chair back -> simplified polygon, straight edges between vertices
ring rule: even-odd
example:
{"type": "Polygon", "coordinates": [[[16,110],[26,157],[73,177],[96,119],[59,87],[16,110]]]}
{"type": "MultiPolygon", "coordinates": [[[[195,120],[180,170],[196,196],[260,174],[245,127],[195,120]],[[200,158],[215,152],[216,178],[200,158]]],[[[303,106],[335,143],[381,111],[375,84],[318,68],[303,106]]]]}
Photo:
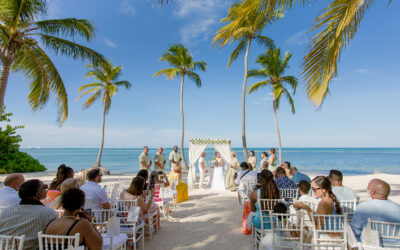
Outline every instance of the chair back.
{"type": "Polygon", "coordinates": [[[344,250],[346,249],[346,245],[344,244],[316,244],[302,243],[298,243],[296,247],[292,249],[301,250],[311,250],[309,249],[316,250],[344,250]]]}
{"type": "Polygon", "coordinates": [[[353,216],[353,214],[357,206],[357,199],[352,199],[354,200],[345,200],[339,201],[340,205],[341,209],[342,207],[342,212],[347,214],[347,218],[350,223],[353,216]]]}
{"type": "Polygon", "coordinates": [[[111,217],[115,216],[115,209],[113,208],[111,209],[91,210],[91,213],[92,219],[91,223],[96,226],[97,230],[101,233],[106,233],[107,229],[107,225],[108,221],[111,217]]]}
{"type": "Polygon", "coordinates": [[[80,234],[78,233],[72,236],[56,235],[51,235],[43,234],[41,230],[38,234],[39,246],[39,250],[59,250],[79,248],[80,234]]]}
{"type": "Polygon", "coordinates": [[[241,198],[241,203],[243,204],[248,200],[249,194],[250,192],[254,191],[257,184],[257,180],[253,179],[244,179],[240,180],[240,183],[238,191],[241,198]]]}
{"type": "Polygon", "coordinates": [[[312,224],[314,225],[313,234],[313,240],[315,244],[347,244],[347,228],[348,223],[346,214],[342,215],[327,215],[311,214],[312,224]]]}
{"type": "Polygon", "coordinates": [[[260,210],[256,213],[260,213],[261,223],[261,230],[262,232],[267,231],[272,231],[272,226],[271,222],[272,220],[271,213],[272,215],[273,208],[276,204],[282,202],[283,204],[284,200],[282,199],[258,199],[257,201],[259,209],[260,210]],[[268,228],[265,227],[268,226],[268,228]]]}
{"type": "Polygon", "coordinates": [[[272,213],[271,217],[272,221],[273,241],[273,249],[289,248],[293,249],[296,243],[303,243],[304,235],[304,213],[294,214],[284,214],[272,213]]]}
{"type": "Polygon", "coordinates": [[[279,189],[280,193],[280,197],[290,203],[293,203],[293,201],[298,199],[299,196],[298,189],[279,189]]]}
{"type": "Polygon", "coordinates": [[[58,218],[61,218],[63,216],[64,212],[64,210],[62,209],[58,210],[55,210],[58,216],[58,218]]]}
{"type": "Polygon", "coordinates": [[[23,248],[24,241],[25,237],[25,235],[18,236],[0,235],[0,249],[11,250],[22,250],[23,248]]]}
{"type": "Polygon", "coordinates": [[[400,248],[400,223],[395,223],[373,220],[369,217],[367,227],[378,232],[382,246],[386,248],[400,248]]]}

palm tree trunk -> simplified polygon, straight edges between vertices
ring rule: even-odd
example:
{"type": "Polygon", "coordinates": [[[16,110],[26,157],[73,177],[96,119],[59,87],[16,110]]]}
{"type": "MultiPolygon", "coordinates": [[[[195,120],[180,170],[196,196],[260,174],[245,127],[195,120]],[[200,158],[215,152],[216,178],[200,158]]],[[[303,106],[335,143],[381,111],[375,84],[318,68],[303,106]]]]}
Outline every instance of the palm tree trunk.
{"type": "Polygon", "coordinates": [[[3,111],[5,94],[8,80],[10,70],[11,66],[12,63],[7,61],[8,60],[2,60],[2,66],[0,78],[0,115],[2,115],[3,111]]]}
{"type": "Polygon", "coordinates": [[[273,100],[273,104],[274,118],[276,128],[277,132],[278,141],[279,153],[279,162],[281,165],[282,161],[282,149],[280,133],[278,123],[276,109],[276,100],[274,96],[273,100]]]}
{"type": "Polygon", "coordinates": [[[249,160],[248,159],[248,155],[246,139],[245,119],[245,106],[246,86],[247,82],[248,66],[248,57],[251,43],[251,39],[249,39],[246,51],[245,58],[245,67],[243,83],[242,96],[242,136],[243,150],[245,161],[249,160]]]}
{"type": "Polygon", "coordinates": [[[181,145],[182,163],[183,171],[187,172],[188,168],[186,163],[184,151],[184,120],[183,101],[183,95],[184,79],[184,75],[182,74],[181,86],[180,93],[180,100],[181,118],[181,129],[182,127],[181,136],[181,145]]]}
{"type": "Polygon", "coordinates": [[[106,104],[104,103],[103,113],[102,122],[102,134],[101,143],[98,154],[96,162],[94,167],[101,167],[101,158],[104,144],[105,128],[105,122],[106,108],[106,104]]]}

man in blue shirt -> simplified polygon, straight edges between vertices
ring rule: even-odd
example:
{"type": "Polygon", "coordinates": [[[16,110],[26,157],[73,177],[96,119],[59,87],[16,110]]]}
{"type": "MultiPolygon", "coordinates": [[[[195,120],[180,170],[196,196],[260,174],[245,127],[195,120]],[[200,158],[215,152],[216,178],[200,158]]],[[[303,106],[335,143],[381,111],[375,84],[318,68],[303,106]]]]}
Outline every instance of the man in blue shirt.
{"type": "Polygon", "coordinates": [[[276,170],[276,175],[275,182],[278,188],[281,189],[297,189],[297,184],[294,182],[287,176],[285,171],[282,167],[278,167],[276,170]]]}
{"type": "MultiPolygon", "coordinates": [[[[370,218],[374,220],[388,222],[396,223],[400,223],[400,205],[387,199],[390,193],[390,186],[385,182],[379,179],[372,179],[368,184],[367,188],[369,193],[371,197],[371,200],[360,203],[355,210],[351,224],[352,229],[358,241],[360,241],[361,234],[364,227],[367,226],[368,220],[370,218]]],[[[388,244],[400,244],[399,240],[386,239],[383,241],[383,245],[388,244]]]]}
{"type": "Polygon", "coordinates": [[[300,182],[300,181],[304,180],[310,183],[311,183],[311,179],[306,175],[302,173],[298,172],[297,168],[295,166],[291,166],[293,167],[290,167],[290,171],[292,176],[291,180],[297,184],[297,186],[300,182]]]}

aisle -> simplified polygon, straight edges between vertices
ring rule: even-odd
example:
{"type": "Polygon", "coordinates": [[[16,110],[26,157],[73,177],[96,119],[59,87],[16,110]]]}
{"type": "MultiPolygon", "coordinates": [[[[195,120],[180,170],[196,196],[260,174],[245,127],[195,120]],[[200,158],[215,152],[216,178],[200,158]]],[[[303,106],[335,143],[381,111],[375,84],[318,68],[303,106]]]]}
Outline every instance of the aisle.
{"type": "Polygon", "coordinates": [[[223,191],[219,192],[208,190],[194,190],[190,192],[190,201],[178,205],[169,220],[163,220],[161,224],[161,230],[150,240],[145,240],[145,249],[173,249],[177,250],[186,249],[227,249],[248,250],[252,248],[251,236],[241,234],[241,223],[242,211],[237,200],[237,193],[228,191],[223,191]]]}

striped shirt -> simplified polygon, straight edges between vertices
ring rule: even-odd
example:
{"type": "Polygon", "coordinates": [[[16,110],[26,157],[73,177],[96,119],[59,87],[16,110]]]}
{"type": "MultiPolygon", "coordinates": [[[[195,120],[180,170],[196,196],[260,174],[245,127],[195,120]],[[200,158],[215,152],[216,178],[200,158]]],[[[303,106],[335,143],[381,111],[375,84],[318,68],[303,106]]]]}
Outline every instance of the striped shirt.
{"type": "Polygon", "coordinates": [[[57,218],[57,215],[55,211],[42,205],[23,205],[19,204],[14,206],[3,209],[0,215],[0,235],[9,235],[16,236],[25,235],[24,249],[38,249],[38,231],[44,231],[48,223],[52,220],[57,218]]]}

